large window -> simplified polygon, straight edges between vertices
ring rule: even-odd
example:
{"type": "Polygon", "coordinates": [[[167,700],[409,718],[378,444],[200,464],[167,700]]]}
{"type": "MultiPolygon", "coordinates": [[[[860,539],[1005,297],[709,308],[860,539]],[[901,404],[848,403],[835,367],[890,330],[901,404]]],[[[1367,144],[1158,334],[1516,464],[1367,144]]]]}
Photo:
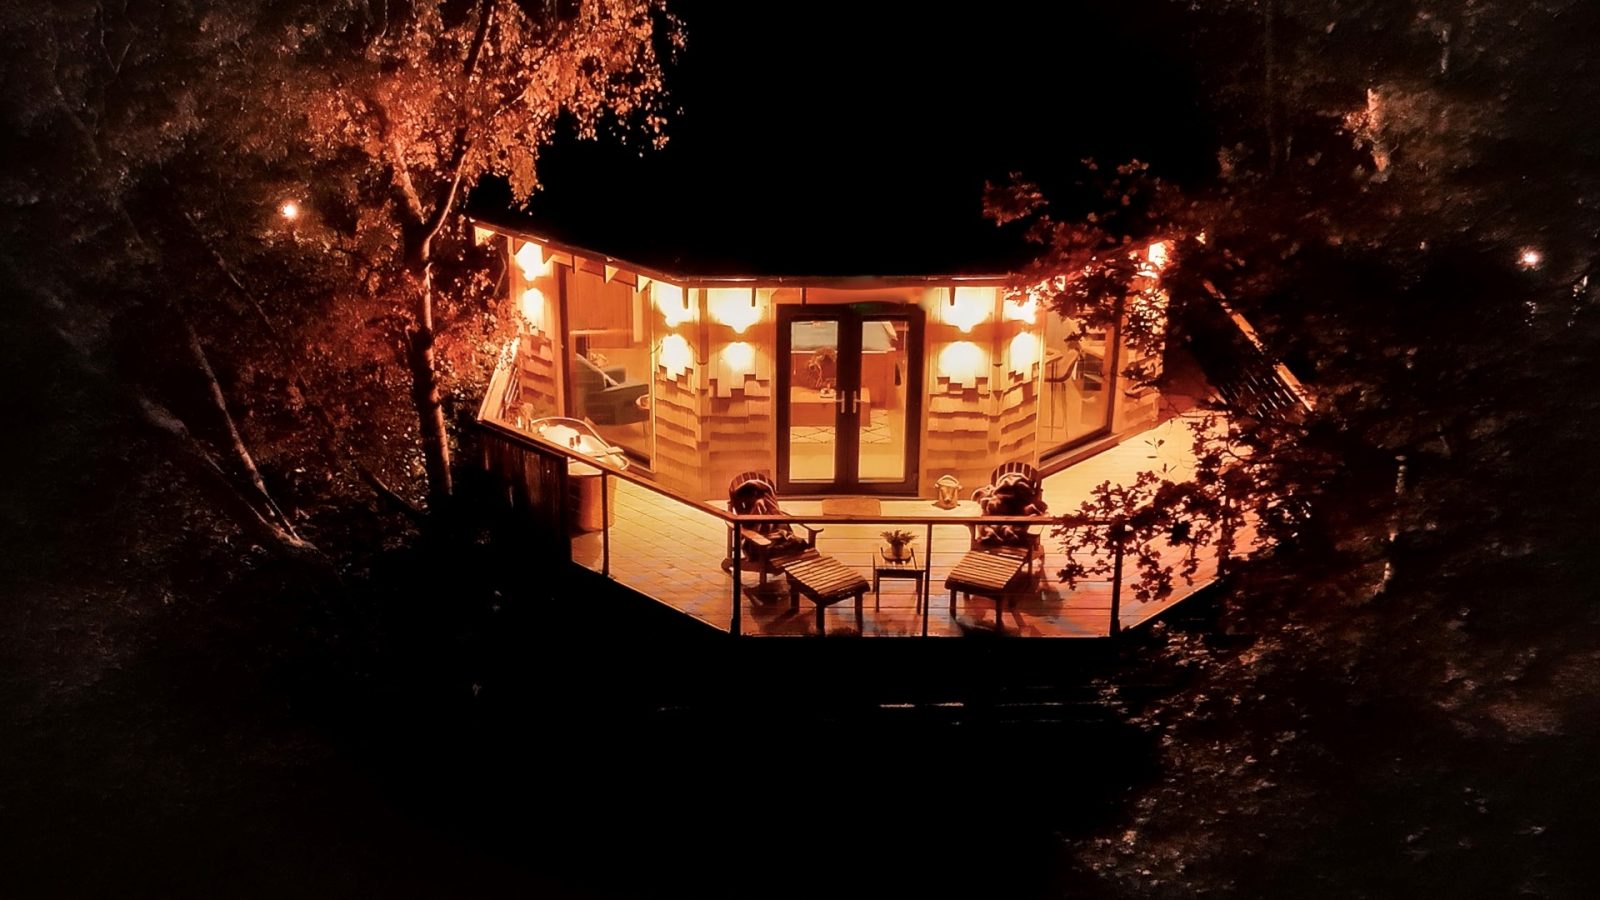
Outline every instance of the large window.
{"type": "Polygon", "coordinates": [[[646,304],[646,294],[623,279],[607,282],[600,273],[568,270],[567,274],[566,311],[568,330],[567,390],[570,415],[590,421],[604,438],[627,451],[631,457],[649,465],[652,447],[651,384],[651,334],[653,318],[646,304]]]}
{"type": "Polygon", "coordinates": [[[1045,317],[1044,379],[1040,417],[1041,450],[1047,453],[1108,431],[1110,426],[1111,398],[1114,381],[1112,350],[1116,341],[1115,329],[1088,325],[1083,319],[1047,311],[1045,317]]]}

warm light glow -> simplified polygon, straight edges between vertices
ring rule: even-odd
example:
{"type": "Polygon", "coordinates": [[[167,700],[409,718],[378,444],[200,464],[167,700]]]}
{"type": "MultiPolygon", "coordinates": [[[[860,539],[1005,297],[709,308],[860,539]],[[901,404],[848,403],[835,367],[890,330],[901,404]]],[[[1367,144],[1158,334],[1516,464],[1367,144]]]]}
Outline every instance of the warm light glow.
{"type": "Polygon", "coordinates": [[[1158,273],[1165,267],[1169,259],[1170,245],[1168,241],[1157,241],[1150,245],[1147,252],[1147,259],[1150,267],[1158,273]]]}
{"type": "Polygon", "coordinates": [[[676,378],[693,366],[694,361],[692,349],[685,338],[676,334],[669,334],[662,340],[658,358],[659,364],[667,373],[670,378],[676,378]]]}
{"type": "Polygon", "coordinates": [[[546,304],[545,298],[541,290],[537,288],[531,288],[523,292],[520,303],[520,313],[531,329],[544,329],[546,304]]]}
{"type": "Polygon", "coordinates": [[[683,323],[691,321],[695,318],[694,311],[689,304],[685,290],[681,287],[656,280],[653,284],[653,293],[655,304],[662,314],[668,327],[675,327],[683,323]]]}
{"type": "Polygon", "coordinates": [[[495,232],[489,229],[474,225],[472,231],[475,245],[481,246],[489,242],[494,237],[495,232]]]}
{"type": "Polygon", "coordinates": [[[984,354],[982,348],[970,341],[959,341],[948,344],[940,354],[938,364],[939,374],[953,381],[972,382],[982,373],[984,362],[984,354]]]}
{"type": "Polygon", "coordinates": [[[739,375],[748,375],[754,371],[755,355],[754,345],[741,341],[728,344],[721,351],[722,360],[730,372],[739,375]]]}
{"type": "Polygon", "coordinates": [[[943,305],[943,322],[956,326],[964,333],[970,333],[974,326],[988,320],[995,303],[996,288],[956,287],[948,302],[943,305]]]}
{"type": "Polygon", "coordinates": [[[298,218],[300,211],[298,205],[293,201],[286,201],[280,206],[279,211],[282,217],[286,220],[292,222],[298,218]]]}
{"type": "Polygon", "coordinates": [[[522,271],[525,279],[530,281],[542,276],[549,274],[552,260],[545,257],[540,246],[532,242],[525,242],[518,250],[513,257],[522,271]]]}
{"type": "Polygon", "coordinates": [[[1035,323],[1040,306],[1037,297],[1031,292],[1018,294],[1005,300],[1003,304],[1003,318],[1008,321],[1017,321],[1031,323],[1035,323]]]}
{"type": "Polygon", "coordinates": [[[708,311],[713,321],[728,326],[737,334],[742,334],[753,324],[760,320],[761,312],[759,308],[753,301],[754,294],[751,289],[733,288],[735,289],[708,289],[707,300],[708,311]]]}
{"type": "Polygon", "coordinates": [[[1030,371],[1032,365],[1039,360],[1040,343],[1037,337],[1030,331],[1022,331],[1015,335],[1009,345],[1009,363],[1011,371],[1025,375],[1030,371]]]}
{"type": "Polygon", "coordinates": [[[1523,268],[1531,270],[1539,267],[1543,261],[1543,255],[1538,249],[1531,247],[1525,247],[1520,252],[1518,258],[1519,265],[1523,268]]]}

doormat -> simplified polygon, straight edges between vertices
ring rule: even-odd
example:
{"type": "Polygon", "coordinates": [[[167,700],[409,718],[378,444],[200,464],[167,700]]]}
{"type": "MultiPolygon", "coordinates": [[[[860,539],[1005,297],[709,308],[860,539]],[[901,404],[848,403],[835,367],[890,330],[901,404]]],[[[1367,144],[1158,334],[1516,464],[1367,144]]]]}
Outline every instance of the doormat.
{"type": "Polygon", "coordinates": [[[826,515],[881,515],[881,505],[879,499],[870,497],[842,497],[840,498],[824,498],[821,503],[821,512],[826,515]]]}

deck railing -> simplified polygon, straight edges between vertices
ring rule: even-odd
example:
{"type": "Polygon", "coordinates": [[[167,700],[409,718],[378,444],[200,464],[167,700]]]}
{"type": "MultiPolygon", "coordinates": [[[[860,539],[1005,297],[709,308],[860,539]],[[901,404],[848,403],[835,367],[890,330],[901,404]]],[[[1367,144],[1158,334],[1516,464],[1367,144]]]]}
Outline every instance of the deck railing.
{"type": "MultiPolygon", "coordinates": [[[[827,514],[737,515],[712,504],[680,496],[642,477],[568,448],[542,440],[500,421],[483,420],[485,467],[502,477],[508,504],[527,513],[547,551],[559,559],[574,562],[571,527],[578,510],[572,508],[569,465],[577,462],[589,467],[588,477],[597,479],[599,555],[589,569],[655,599],[662,586],[660,576],[649,579],[613,571],[617,541],[637,541],[638,529],[619,539],[613,524],[613,478],[663,498],[670,510],[707,516],[723,532],[713,539],[709,527],[697,533],[669,533],[647,546],[621,548],[629,560],[643,554],[670,554],[689,543],[716,540],[723,568],[713,572],[682,572],[686,585],[701,585],[707,604],[690,610],[677,602],[671,605],[735,636],[745,633],[745,563],[736,551],[739,528],[766,524],[913,528],[923,541],[918,557],[925,578],[918,615],[906,630],[887,631],[877,619],[872,632],[929,636],[932,595],[941,585],[934,581],[934,569],[948,570],[970,547],[969,526],[1012,524],[1047,530],[1044,539],[1047,554],[1053,529],[1063,524],[1061,517],[891,514],[827,514]],[[935,529],[945,530],[941,540],[935,529]]],[[[1107,540],[1111,559],[1098,558],[1097,570],[1109,569],[1109,580],[1084,579],[1073,588],[1074,592],[1106,591],[1108,602],[1103,625],[1081,623],[1075,632],[1115,636],[1123,628],[1122,609],[1126,594],[1135,587],[1124,567],[1125,549],[1120,542],[1107,540]]],[[[1073,527],[1098,528],[1126,527],[1116,521],[1074,518],[1073,527]]],[[[1003,609],[997,600],[995,614],[998,625],[1003,609]]],[[[948,615],[956,616],[953,600],[948,615]]]]}

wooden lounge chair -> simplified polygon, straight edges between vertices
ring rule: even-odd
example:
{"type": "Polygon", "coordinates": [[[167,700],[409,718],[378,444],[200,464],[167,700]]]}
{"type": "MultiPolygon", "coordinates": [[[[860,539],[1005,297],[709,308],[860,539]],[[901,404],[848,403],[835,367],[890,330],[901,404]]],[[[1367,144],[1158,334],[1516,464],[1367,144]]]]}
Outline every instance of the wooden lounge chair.
{"type": "MultiPolygon", "coordinates": [[[[945,585],[951,592],[949,614],[955,617],[957,592],[995,599],[997,622],[1001,613],[1002,598],[1006,596],[1026,566],[1030,579],[1035,573],[1035,563],[1042,572],[1043,556],[1041,536],[1032,526],[1001,524],[969,526],[972,536],[971,548],[947,577],[945,585]]],[[[1036,469],[1023,462],[1011,462],[995,468],[990,483],[974,492],[973,497],[986,515],[1005,516],[1045,515],[1047,507],[1042,497],[1042,485],[1036,469]]]]}
{"type": "MultiPolygon", "coordinates": [[[[798,608],[800,595],[810,599],[816,607],[818,633],[825,633],[825,611],[827,606],[853,596],[856,604],[858,631],[862,626],[862,597],[870,587],[866,579],[833,558],[816,550],[816,537],[823,530],[795,523],[806,534],[798,536],[789,525],[781,523],[762,523],[739,527],[729,554],[736,552],[761,574],[757,591],[765,588],[767,574],[780,571],[788,584],[792,607],[798,608]]],[[[729,485],[729,511],[741,515],[784,515],[776,500],[774,484],[768,472],[754,470],[737,475],[729,485]]]]}
{"type": "Polygon", "coordinates": [[[958,563],[947,578],[945,584],[950,591],[949,616],[955,618],[957,593],[990,597],[995,601],[997,623],[1001,614],[1002,599],[1009,593],[1011,586],[1027,564],[1031,554],[1024,547],[1001,546],[969,551],[958,563]]]}
{"type": "MultiPolygon", "coordinates": [[[[985,515],[1004,516],[1044,516],[1049,509],[1043,498],[1042,480],[1033,466],[1018,460],[997,466],[992,472],[990,483],[974,491],[972,497],[985,515]]],[[[1042,537],[1038,526],[998,524],[969,526],[972,550],[1000,546],[1022,546],[1029,550],[1028,564],[1031,572],[1036,562],[1042,571],[1043,561],[1042,537]]]]}
{"type": "MultiPolygon", "coordinates": [[[[731,537],[729,551],[730,568],[733,553],[739,553],[743,569],[756,571],[760,575],[758,589],[765,589],[768,575],[776,571],[775,558],[793,555],[815,546],[817,536],[823,530],[797,523],[793,526],[781,523],[761,523],[753,525],[741,525],[731,537]],[[804,534],[797,534],[794,528],[799,528],[804,534]]],[[[766,470],[751,470],[735,476],[729,484],[728,510],[737,515],[785,515],[776,500],[775,482],[766,470]]]]}

